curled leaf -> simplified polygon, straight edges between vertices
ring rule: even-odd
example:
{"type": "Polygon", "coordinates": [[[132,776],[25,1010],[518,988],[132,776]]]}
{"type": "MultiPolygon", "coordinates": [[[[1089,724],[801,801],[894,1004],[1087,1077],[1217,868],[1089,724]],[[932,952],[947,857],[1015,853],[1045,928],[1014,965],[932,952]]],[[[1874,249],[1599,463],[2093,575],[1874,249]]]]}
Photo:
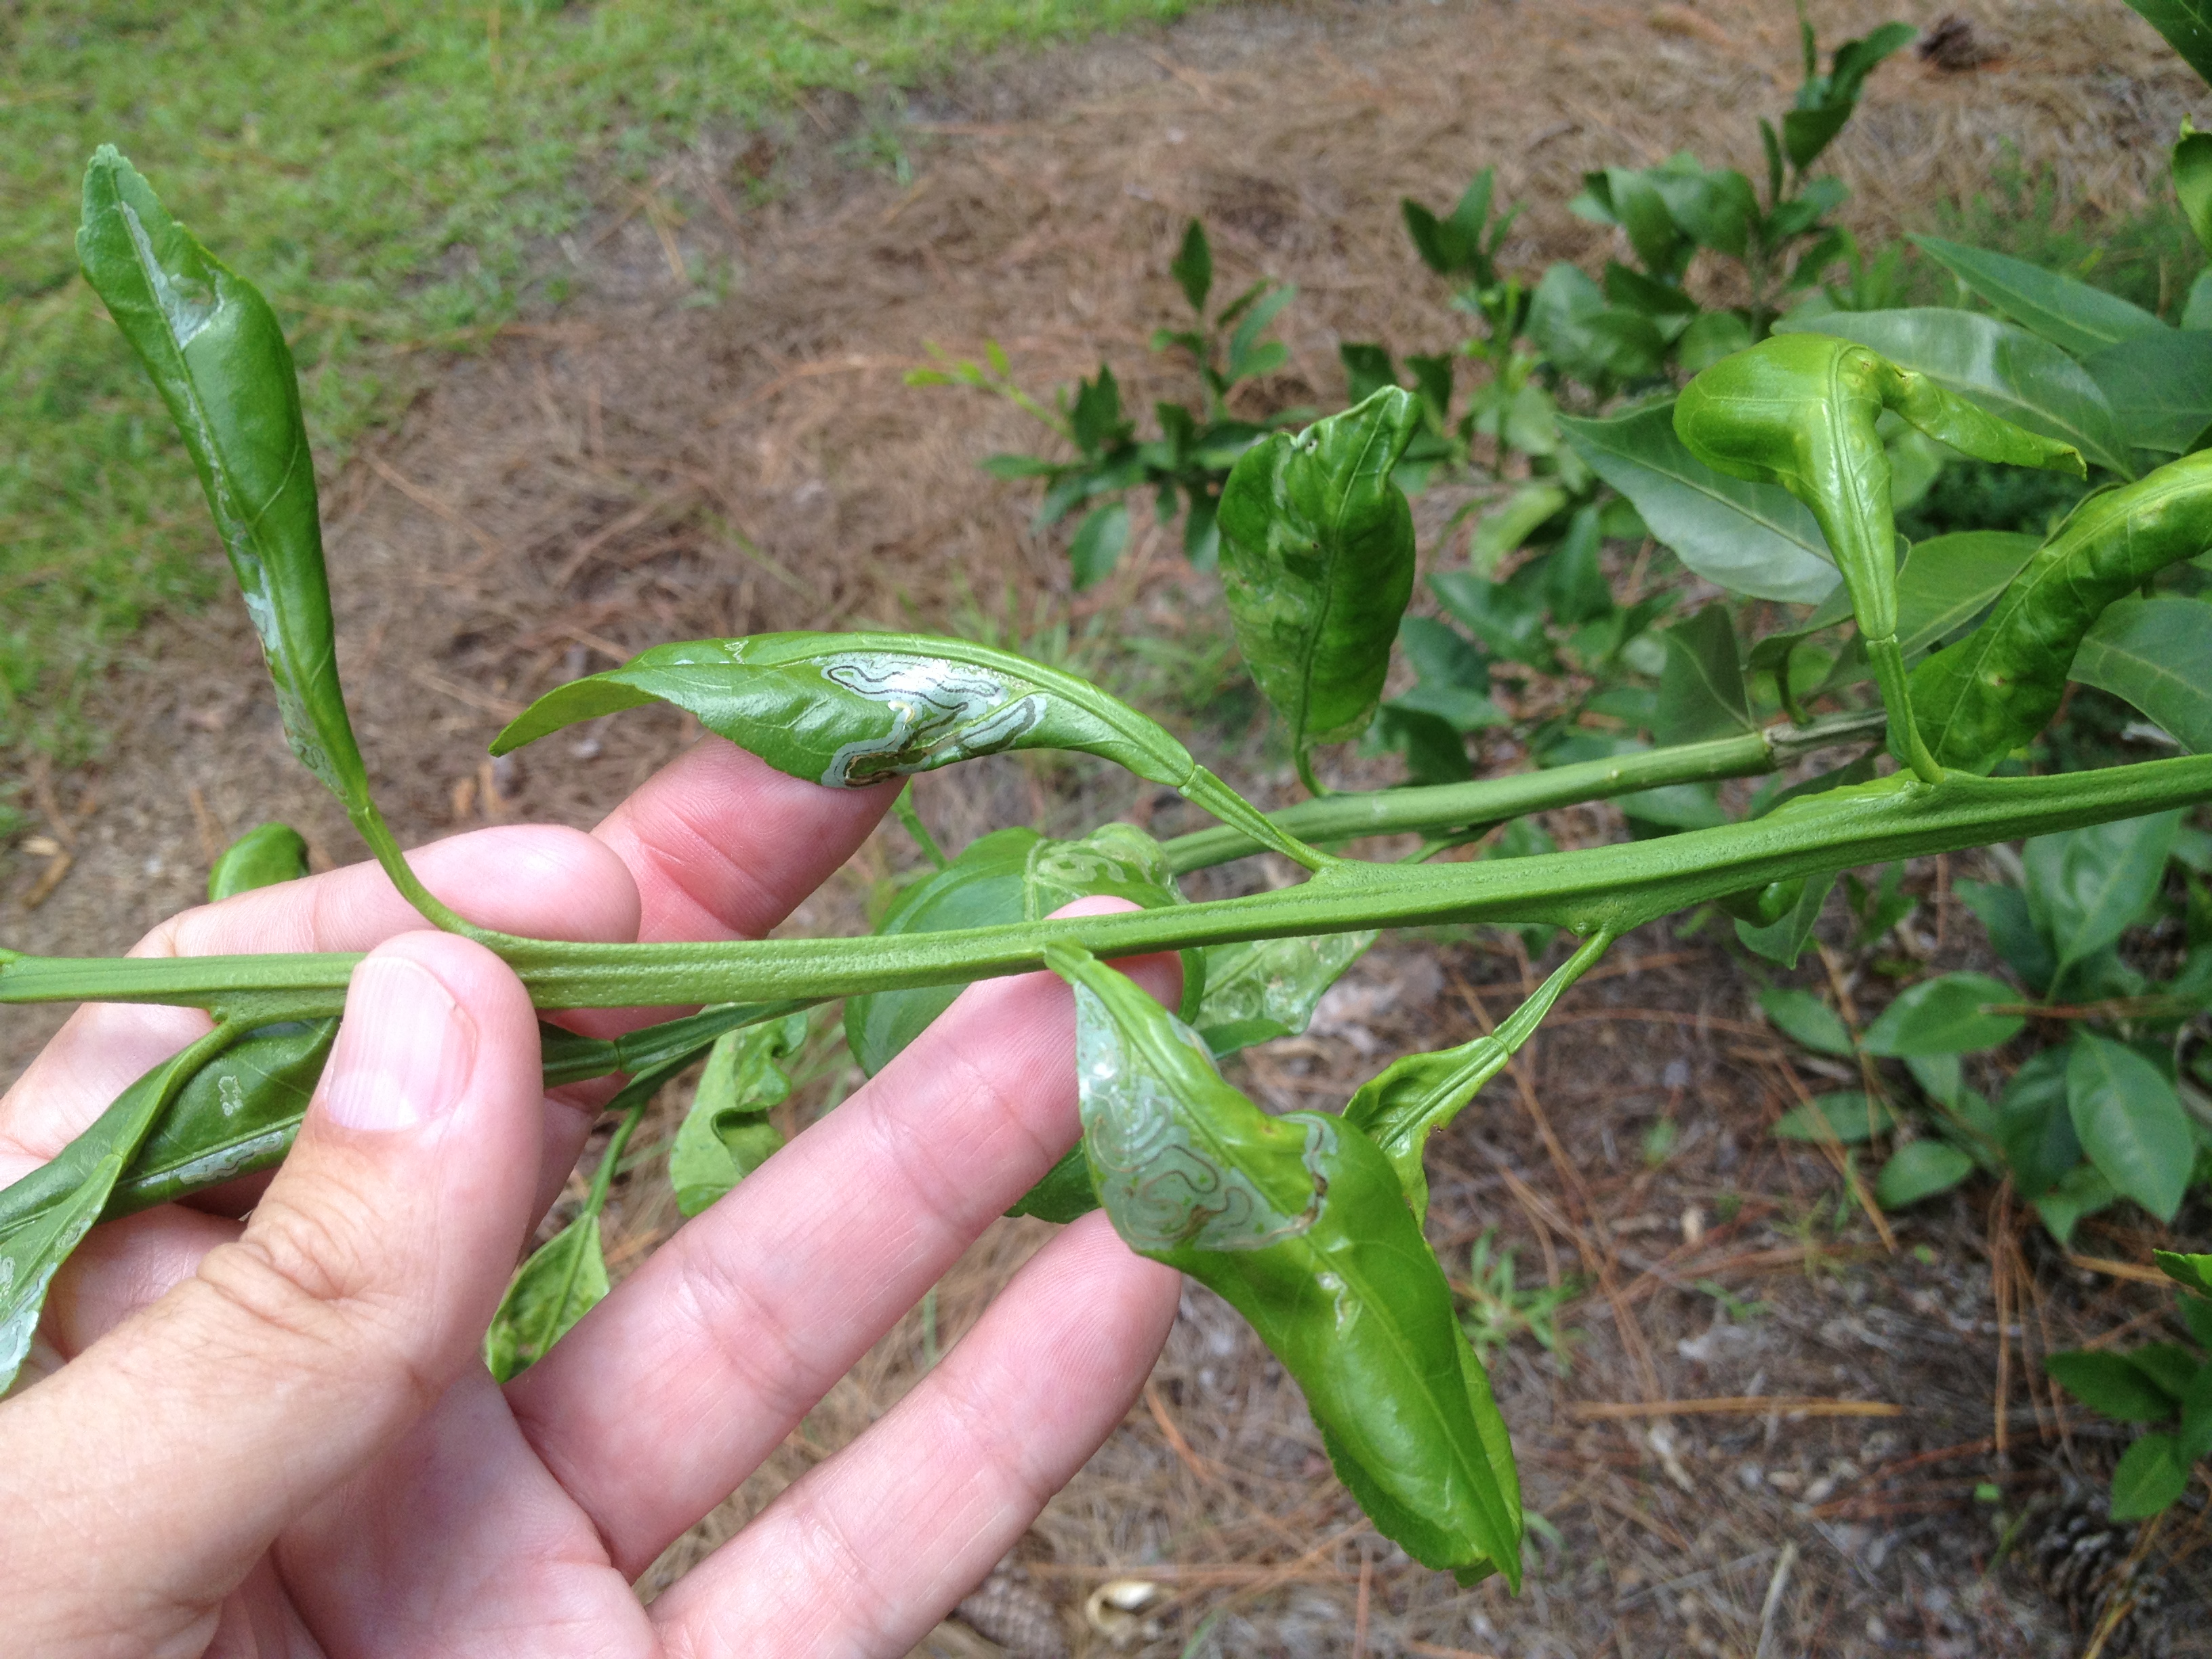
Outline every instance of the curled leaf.
{"type": "Polygon", "coordinates": [[[804,1012],[775,1021],[731,1031],[714,1041],[690,1108],[676,1134],[668,1168],[679,1212],[688,1218],[698,1214],[766,1162],[785,1142],[768,1115],[791,1095],[792,1082],[780,1063],[805,1043],[808,1023],[804,1012]]]}
{"type": "Polygon", "coordinates": [[[1886,409],[1928,434],[1980,459],[2081,471],[2081,456],[2072,447],[2023,430],[1985,411],[1923,375],[1898,368],[1864,346],[1821,334],[1777,336],[1704,371],[1685,390],[1675,406],[1674,429],[1699,460],[1735,477],[1782,485],[1811,510],[1846,581],[1862,635],[1891,717],[1893,745],[1926,779],[1939,775],[1914,724],[1898,632],[1895,539],[1888,456],[1876,427],[1886,409]]]}
{"type": "Polygon", "coordinates": [[[1359,1088],[1344,1109],[1343,1120],[1369,1135],[1392,1164],[1413,1215],[1425,1218],[1429,1193],[1422,1158],[1429,1137],[1452,1120],[1492,1077],[1503,1069],[1565,991],[1602,954],[1612,938],[1601,932],[1587,941],[1492,1034],[1447,1050],[1405,1055],[1359,1088]]]}
{"type": "Polygon", "coordinates": [[[788,775],[835,788],[857,788],[988,755],[1035,748],[1097,754],[1149,781],[1176,789],[1206,810],[1311,866],[1319,856],[1268,826],[1263,816],[1209,774],[1164,727],[1086,681],[1017,655],[956,639],[901,634],[793,632],[667,644],[644,652],[621,667],[567,684],[540,698],[495,738],[491,752],[501,755],[577,721],[659,701],[691,712],[705,726],[788,775]]]}
{"type": "Polygon", "coordinates": [[[2039,732],[2057,710],[2076,652],[2106,608],[2166,567],[2212,548],[2212,451],[2182,458],[2132,483],[2087,498],[2006,588],[1990,619],[1966,637],[1926,659],[1911,677],[1915,713],[1929,750],[1944,765],[1983,773],[2039,732]]]}
{"type": "Polygon", "coordinates": [[[1510,1452],[1485,1377],[1457,1322],[1450,1288],[1425,1241],[1389,1161],[1356,1125],[1312,1112],[1271,1117],[1221,1080],[1198,1036],[1121,975],[1079,950],[1056,945],[1048,961],[1076,987],[1078,1072],[1086,1152],[1100,1200],[1131,1247],[1195,1276],[1240,1310],[1299,1383],[1339,1474],[1380,1529],[1425,1564],[1472,1580],[1495,1570],[1518,1585],[1521,1509],[1510,1452]]]}
{"type": "Polygon", "coordinates": [[[117,1183],[167,1107],[191,1079],[240,1035],[234,1027],[221,1026],[143,1075],[56,1158],[0,1193],[0,1395],[6,1392],[27,1353],[54,1274],[103,1212],[117,1183]]]}
{"type": "Polygon", "coordinates": [[[1294,751],[1360,735],[1372,719],[1413,578],[1414,541],[1410,507],[1390,477],[1421,421],[1416,397],[1394,386],[1380,389],[1358,407],[1316,423],[1295,436],[1278,432],[1263,439],[1240,458],[1224,489],[1218,511],[1225,593],[1239,646],[1265,696],[1288,724],[1294,751]]]}

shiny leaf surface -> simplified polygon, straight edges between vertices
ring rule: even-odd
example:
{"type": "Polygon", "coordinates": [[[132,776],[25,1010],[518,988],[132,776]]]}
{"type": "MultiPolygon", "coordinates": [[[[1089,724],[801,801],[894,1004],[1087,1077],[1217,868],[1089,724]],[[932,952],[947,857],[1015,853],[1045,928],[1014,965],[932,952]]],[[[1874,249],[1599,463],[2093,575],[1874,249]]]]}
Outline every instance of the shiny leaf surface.
{"type": "Polygon", "coordinates": [[[2108,606],[2086,635],[2071,665],[2070,678],[2106,690],[2129,702],[2192,753],[2212,752],[2212,607],[2197,599],[2156,597],[2119,600],[2108,606]]]}
{"type": "Polygon", "coordinates": [[[2171,338],[2173,331],[2157,316],[2115,295],[2006,254],[1983,250],[1930,235],[1915,234],[1907,239],[1952,272],[1966,288],[2012,320],[2072,355],[2082,358],[2136,336],[2171,338]]]}
{"type": "Polygon", "coordinates": [[[1012,749],[1051,748],[1098,754],[1152,781],[1180,787],[1194,769],[1188,750],[1154,721],[1075,678],[1006,653],[955,640],[902,635],[786,633],[665,645],[646,651],[621,667],[566,684],[540,698],[497,736],[492,752],[502,754],[581,720],[661,700],[690,711],[706,726],[791,775],[833,787],[853,788],[1012,749]]]}
{"type": "Polygon", "coordinates": [[[366,775],[339,689],[315,484],[290,351],[277,317],[258,290],[225,266],[166,210],[148,184],[112,146],[101,146],[87,171],[76,252],[85,276],[152,378],[191,455],[268,664],[287,737],[296,757],[360,819],[372,811],[366,775]]]}
{"type": "Polygon", "coordinates": [[[1218,1058],[1263,1042],[1304,1032],[1323,994],[1374,941],[1377,933],[1370,931],[1252,941],[1208,947],[1206,951],[1204,991],[1193,1022],[1212,1054],[1218,1058]]]}
{"type": "Polygon", "coordinates": [[[111,1218],[189,1195],[225,1181],[276,1166],[289,1149],[313,1093],[337,1031],[336,1018],[263,1028],[249,1033],[192,1074],[138,1148],[108,1199],[101,1218],[111,1218]]]}
{"type": "Polygon", "coordinates": [[[273,822],[257,825],[231,844],[212,865],[206,888],[210,902],[240,893],[299,878],[308,873],[307,848],[304,838],[289,825],[273,822]]]}
{"type": "Polygon", "coordinates": [[[1784,489],[1723,475],[1698,459],[1675,434],[1671,407],[1662,406],[1610,420],[1560,419],[1560,428],[1592,471],[1632,501],[1656,538],[1672,550],[1694,573],[1732,592],[1777,601],[1817,604],[1837,587],[1839,574],[1813,514],[1784,489]]]}

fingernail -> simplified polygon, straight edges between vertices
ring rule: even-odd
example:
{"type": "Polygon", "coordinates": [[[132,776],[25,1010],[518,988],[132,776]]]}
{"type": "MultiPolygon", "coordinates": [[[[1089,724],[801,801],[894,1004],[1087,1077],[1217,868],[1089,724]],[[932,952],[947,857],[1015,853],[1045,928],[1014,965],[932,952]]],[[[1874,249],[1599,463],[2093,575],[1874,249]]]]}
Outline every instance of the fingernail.
{"type": "Polygon", "coordinates": [[[374,1132],[404,1128],[444,1115],[458,1099],[473,1068],[476,1027],[441,981],[427,969],[402,957],[378,957],[362,963],[352,975],[342,1028],[323,1082],[319,1109],[331,1121],[349,1128],[374,1132]]]}

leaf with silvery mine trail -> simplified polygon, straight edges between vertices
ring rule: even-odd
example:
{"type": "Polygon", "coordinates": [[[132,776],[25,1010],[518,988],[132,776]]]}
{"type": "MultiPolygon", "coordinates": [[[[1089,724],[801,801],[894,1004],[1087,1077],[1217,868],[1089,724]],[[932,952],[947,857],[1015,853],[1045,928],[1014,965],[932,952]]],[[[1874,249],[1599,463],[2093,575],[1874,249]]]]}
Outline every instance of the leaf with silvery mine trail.
{"type": "Polygon", "coordinates": [[[1378,938],[1373,931],[1238,942],[1205,947],[1204,991],[1192,1022],[1211,1052],[1218,1059],[1258,1043],[1304,1032],[1324,994],[1378,938]]]}
{"type": "Polygon", "coordinates": [[[235,894],[301,878],[308,873],[307,848],[304,838],[288,824],[270,821],[256,826],[234,842],[216,860],[210,872],[207,888],[210,902],[217,902],[235,894]]]}
{"type": "Polygon", "coordinates": [[[1391,1163],[1358,1127],[1318,1112],[1270,1116],[1221,1080],[1199,1037],[1127,980],[1079,950],[1054,945],[1047,963],[1076,988],[1078,1081],[1085,1150],[1102,1204],[1130,1247],[1199,1279],[1241,1311],[1299,1384],[1339,1474],[1380,1530],[1425,1564],[1471,1581],[1496,1570],[1519,1584],[1521,1504],[1509,1446],[1484,1374],[1459,1327],[1450,1287],[1423,1237],[1391,1163]]]}
{"type": "Polygon", "coordinates": [[[2118,600],[2106,609],[2085,637],[2069,671],[2071,679],[2105,690],[2130,703],[2191,753],[2212,752],[2212,607],[2197,599],[2161,596],[2118,600]]]}
{"type": "Polygon", "coordinates": [[[1838,586],[1838,574],[1812,514],[1780,487],[1728,477],[1696,459],[1674,433],[1670,405],[1608,420],[1559,417],[1559,426],[1580,457],[1607,483],[1628,498],[1657,540],[1673,550],[1692,572],[1733,592],[1771,600],[1816,605],[1838,586]]]}
{"type": "Polygon", "coordinates": [[[2084,1152],[2114,1188],[2163,1222],[2172,1222],[2185,1192],[2195,1155],[2195,1141],[2187,1116],[2171,1085],[2154,1065],[2135,1050],[2112,1040],[2085,1032],[2075,1038],[2065,1078],[2069,1114],[2084,1152]]]}
{"type": "Polygon", "coordinates": [[[1054,748],[1101,755],[1155,782],[1177,787],[1190,777],[1194,764],[1185,747],[1152,720],[1076,678],[1005,652],[956,640],[909,635],[787,633],[668,644],[644,652],[623,666],[570,683],[541,697],[497,736],[491,752],[502,754],[577,721],[661,700],[689,711],[706,726],[791,775],[833,787],[853,788],[1012,749],[1054,748]]]}
{"type": "Polygon", "coordinates": [[[671,1151],[669,1171],[679,1212],[687,1218],[698,1214],[759,1167],[785,1143],[768,1114],[789,1097],[793,1084],[780,1062],[798,1051],[806,1040],[807,1015],[799,1012],[778,1020],[726,1032],[712,1047],[691,1105],[678,1129],[671,1151]]]}
{"type": "Polygon", "coordinates": [[[315,1091],[337,1034],[337,1019],[268,1025],[252,1031],[192,1074],[139,1146],[110,1195],[101,1217],[107,1219],[179,1199],[240,1176],[276,1167],[288,1151],[315,1091]]]}
{"type": "Polygon", "coordinates": [[[1952,272],[1964,286],[2014,321],[2073,355],[2082,358],[2136,336],[2171,337],[2174,331],[2157,316],[2113,294],[2015,258],[1924,234],[1911,234],[1907,239],[1952,272]]]}
{"type": "Polygon", "coordinates": [[[147,182],[112,146],[101,146],[87,170],[76,247],[83,274],[151,376],[195,465],[275,684],[283,724],[295,753],[356,817],[373,813],[367,778],[339,687],[312,459],[301,416],[294,362],[279,320],[260,293],[219,261],[167,211],[147,182]]]}
{"type": "Polygon", "coordinates": [[[1358,737],[1373,717],[1414,574],[1414,537],[1409,506],[1390,476],[1419,422],[1419,404],[1413,395],[1394,386],[1353,409],[1316,423],[1297,435],[1273,433],[1248,450],[1230,475],[1218,508],[1224,591],[1239,647],[1267,698],[1287,723],[1293,751],[1302,756],[1312,744],[1358,737]]]}
{"type": "Polygon", "coordinates": [[[486,1335],[486,1361],[496,1382],[506,1382],[539,1358],[610,1291],[599,1210],[591,1207],[530,1256],[510,1285],[486,1335]]]}
{"type": "Polygon", "coordinates": [[[192,1075],[240,1035],[232,1028],[220,1027],[144,1074],[53,1159],[0,1193],[0,1394],[5,1394],[28,1352],[53,1275],[100,1215],[116,1184],[163,1111],[192,1075]]]}
{"type": "Polygon", "coordinates": [[[1188,750],[1157,722],[1083,679],[1006,652],[951,638],[902,634],[792,632],[660,645],[618,668],[572,682],[542,696],[495,738],[491,752],[501,755],[577,721],[660,701],[690,711],[708,728],[791,775],[832,787],[857,788],[987,755],[1031,748],[1092,753],[1179,792],[1207,811],[1311,868],[1322,861],[1194,762],[1188,750]]]}

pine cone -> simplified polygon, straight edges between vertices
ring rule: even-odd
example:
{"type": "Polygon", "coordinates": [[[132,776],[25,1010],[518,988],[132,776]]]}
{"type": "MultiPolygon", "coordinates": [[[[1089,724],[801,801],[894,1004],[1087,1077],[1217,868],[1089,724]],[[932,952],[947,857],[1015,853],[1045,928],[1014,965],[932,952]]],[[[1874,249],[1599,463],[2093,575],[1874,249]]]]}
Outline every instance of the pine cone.
{"type": "Polygon", "coordinates": [[[2107,1493],[2068,1477],[2057,1498],[2029,1521],[2023,1553],[2031,1575],[2084,1636],[2099,1627],[2113,1605],[2124,1604],[2129,1610],[2112,1630],[2101,1651],[2109,1659],[2161,1659],[2171,1645],[2164,1619],[2163,1577],[2154,1560],[2130,1565],[2139,1528],[2109,1519],[2107,1493]]]}
{"type": "Polygon", "coordinates": [[[1012,1659],[1069,1659],[1070,1646],[1054,1606],[1003,1562],[955,1609],[957,1616],[979,1633],[1006,1650],[1012,1659]]]}

